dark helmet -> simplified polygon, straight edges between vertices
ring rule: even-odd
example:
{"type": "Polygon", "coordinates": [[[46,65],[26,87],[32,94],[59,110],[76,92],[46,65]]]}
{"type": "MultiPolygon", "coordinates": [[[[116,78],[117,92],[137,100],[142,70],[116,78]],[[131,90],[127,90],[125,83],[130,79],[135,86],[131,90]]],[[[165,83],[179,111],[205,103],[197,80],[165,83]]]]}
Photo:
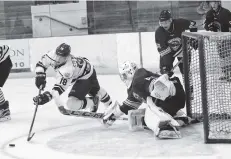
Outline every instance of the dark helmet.
{"type": "Polygon", "coordinates": [[[159,21],[165,21],[170,19],[171,17],[172,19],[172,16],[169,10],[162,10],[159,17],[159,21]]]}
{"type": "Polygon", "coordinates": [[[58,46],[56,50],[56,54],[63,57],[66,57],[70,55],[71,49],[70,45],[63,43],[62,44],[58,46]]]}

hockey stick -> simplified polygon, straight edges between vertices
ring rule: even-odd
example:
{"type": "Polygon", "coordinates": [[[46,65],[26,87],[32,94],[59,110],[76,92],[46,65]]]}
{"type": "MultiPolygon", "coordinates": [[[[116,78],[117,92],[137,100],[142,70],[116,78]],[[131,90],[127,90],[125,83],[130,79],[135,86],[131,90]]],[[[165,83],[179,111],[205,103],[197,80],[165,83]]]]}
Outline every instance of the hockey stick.
{"type": "Polygon", "coordinates": [[[173,67],[171,70],[172,73],[176,68],[176,66],[177,68],[179,64],[183,62],[183,58],[177,62],[173,67]]]}
{"type": "MultiPolygon", "coordinates": [[[[28,142],[32,139],[35,134],[34,132],[31,136],[33,126],[34,124],[35,119],[37,112],[38,107],[38,103],[36,103],[36,105],[34,113],[32,122],[30,128],[29,133],[27,139],[28,142]]],[[[40,96],[42,89],[42,85],[39,89],[39,93],[38,93],[40,96]]]]}
{"type": "MultiPolygon", "coordinates": [[[[64,115],[66,115],[78,117],[90,118],[95,119],[103,119],[104,115],[104,113],[87,112],[85,111],[74,111],[65,109],[64,106],[59,106],[58,108],[60,112],[64,115]]],[[[128,120],[128,118],[120,117],[122,118],[118,118],[117,120],[128,120]]]]}
{"type": "MultiPolygon", "coordinates": [[[[183,58],[180,59],[182,60],[180,60],[175,64],[171,70],[172,73],[178,65],[183,62],[183,58]]],[[[188,53],[190,50],[191,52],[193,48],[188,48],[188,53]]],[[[175,55],[174,57],[176,57],[175,55]]]]}

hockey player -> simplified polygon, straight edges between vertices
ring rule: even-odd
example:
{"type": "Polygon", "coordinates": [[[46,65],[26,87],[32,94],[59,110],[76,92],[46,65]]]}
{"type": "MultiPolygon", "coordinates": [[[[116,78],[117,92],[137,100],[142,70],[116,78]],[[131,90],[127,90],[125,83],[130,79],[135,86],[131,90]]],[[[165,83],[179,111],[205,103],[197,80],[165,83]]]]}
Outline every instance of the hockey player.
{"type": "MultiPolygon", "coordinates": [[[[160,73],[163,74],[169,74],[170,76],[174,73],[171,71],[173,67],[173,63],[175,59],[176,56],[179,62],[180,61],[181,61],[183,56],[182,49],[181,37],[182,33],[183,32],[189,29],[192,32],[196,32],[197,30],[196,26],[196,22],[194,21],[183,19],[173,19],[171,14],[169,10],[164,10],[160,13],[159,20],[159,25],[160,25],[157,29],[155,33],[155,40],[160,56],[160,73]]],[[[180,72],[181,72],[183,76],[183,64],[182,61],[179,65],[180,72]]]]}
{"type": "Polygon", "coordinates": [[[210,6],[211,4],[211,9],[207,12],[205,22],[204,27],[207,31],[220,32],[227,32],[231,31],[231,13],[230,11],[226,9],[221,6],[221,1],[209,1],[210,6]]]}
{"type": "Polygon", "coordinates": [[[56,103],[58,107],[63,106],[62,103],[58,102],[59,97],[69,86],[73,85],[68,95],[68,99],[66,105],[69,109],[74,111],[82,109],[90,108],[90,112],[96,112],[98,108],[99,100],[106,105],[104,106],[109,106],[112,102],[110,97],[106,91],[100,86],[97,77],[96,72],[92,64],[86,58],[82,57],[75,57],[69,53],[71,53],[71,47],[67,44],[63,43],[57,47],[56,50],[51,51],[46,54],[42,56],[41,60],[36,64],[36,68],[35,70],[36,74],[35,83],[38,88],[44,89],[46,85],[46,72],[47,68],[51,66],[57,72],[56,77],[56,82],[53,87],[52,91],[47,91],[33,98],[34,102],[39,105],[43,105],[50,101],[54,98],[56,103]],[[87,93],[90,97],[86,97],[87,93]]]}
{"type": "Polygon", "coordinates": [[[11,119],[10,114],[9,106],[9,102],[5,100],[4,95],[2,89],[2,88],[7,80],[12,67],[12,62],[10,58],[9,47],[5,45],[1,46],[0,47],[0,71],[1,69],[0,76],[0,122],[9,120],[11,119]]]}
{"type": "Polygon", "coordinates": [[[160,138],[180,138],[180,131],[176,128],[181,125],[173,118],[179,111],[180,109],[184,108],[185,102],[185,93],[182,85],[178,78],[176,77],[171,78],[166,74],[161,75],[150,72],[143,68],[138,68],[136,64],[132,62],[126,61],[119,70],[120,76],[122,81],[126,84],[128,97],[123,103],[122,105],[116,104],[112,107],[107,110],[103,119],[103,123],[107,126],[111,126],[115,120],[119,118],[121,115],[128,114],[131,126],[132,128],[136,122],[138,127],[142,127],[146,125],[149,128],[154,131],[155,135],[160,138]],[[143,102],[147,105],[146,109],[138,109],[143,102]]]}
{"type": "MultiPolygon", "coordinates": [[[[211,10],[208,11],[206,15],[205,23],[204,27],[207,31],[218,32],[230,32],[231,30],[231,12],[221,6],[221,1],[209,1],[209,3],[211,6],[211,10]]],[[[224,75],[219,78],[219,80],[224,80],[231,81],[231,70],[230,59],[230,55],[229,48],[227,51],[224,47],[228,48],[231,44],[231,41],[229,40],[227,41],[225,40],[220,43],[222,44],[218,44],[218,50],[221,61],[228,61],[226,62],[221,62],[223,66],[222,65],[221,69],[224,74],[224,75]]]]}

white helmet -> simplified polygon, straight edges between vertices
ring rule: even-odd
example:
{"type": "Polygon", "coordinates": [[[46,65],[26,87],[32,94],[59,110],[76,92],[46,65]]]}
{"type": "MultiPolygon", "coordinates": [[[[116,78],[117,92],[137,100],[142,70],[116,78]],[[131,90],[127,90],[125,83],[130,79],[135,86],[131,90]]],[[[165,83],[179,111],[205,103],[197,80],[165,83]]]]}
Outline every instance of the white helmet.
{"type": "Polygon", "coordinates": [[[126,85],[128,89],[131,85],[133,78],[133,77],[135,73],[138,68],[136,64],[132,62],[128,61],[124,62],[121,66],[120,68],[119,66],[119,72],[121,80],[126,84],[126,85]]]}

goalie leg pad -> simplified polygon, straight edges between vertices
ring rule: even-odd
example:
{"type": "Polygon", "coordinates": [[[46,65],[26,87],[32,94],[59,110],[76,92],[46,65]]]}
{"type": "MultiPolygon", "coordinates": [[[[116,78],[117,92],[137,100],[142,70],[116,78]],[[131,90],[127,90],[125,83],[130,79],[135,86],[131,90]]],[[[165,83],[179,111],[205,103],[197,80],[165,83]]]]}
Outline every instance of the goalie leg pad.
{"type": "Polygon", "coordinates": [[[129,110],[128,113],[128,120],[129,130],[131,131],[144,130],[144,121],[145,109],[138,109],[136,110],[129,110]]]}
{"type": "Polygon", "coordinates": [[[159,131],[156,135],[156,137],[160,138],[161,139],[177,139],[181,138],[181,134],[179,130],[177,130],[179,129],[173,126],[169,123],[164,123],[164,125],[160,125],[159,127],[159,131]]]}
{"type": "Polygon", "coordinates": [[[147,106],[145,112],[144,120],[148,128],[150,128],[155,134],[156,137],[158,135],[160,131],[160,127],[161,125],[165,125],[171,121],[168,117],[168,119],[166,118],[162,118],[159,114],[154,111],[151,110],[149,106],[147,106]]]}
{"type": "Polygon", "coordinates": [[[146,108],[145,115],[144,119],[146,124],[154,133],[156,137],[161,138],[181,138],[181,136],[179,130],[178,131],[177,127],[180,126],[178,122],[172,118],[172,116],[167,113],[166,113],[160,108],[156,106],[155,105],[152,101],[150,97],[147,98],[147,102],[148,106],[146,108]]]}
{"type": "Polygon", "coordinates": [[[146,109],[152,112],[152,114],[156,114],[154,115],[156,116],[160,119],[159,120],[163,121],[167,121],[169,120],[171,121],[171,125],[178,127],[180,126],[178,122],[175,120],[173,118],[170,114],[166,113],[162,108],[156,106],[152,100],[152,98],[151,97],[147,97],[147,104],[148,106],[146,107],[150,109],[146,109]]]}

